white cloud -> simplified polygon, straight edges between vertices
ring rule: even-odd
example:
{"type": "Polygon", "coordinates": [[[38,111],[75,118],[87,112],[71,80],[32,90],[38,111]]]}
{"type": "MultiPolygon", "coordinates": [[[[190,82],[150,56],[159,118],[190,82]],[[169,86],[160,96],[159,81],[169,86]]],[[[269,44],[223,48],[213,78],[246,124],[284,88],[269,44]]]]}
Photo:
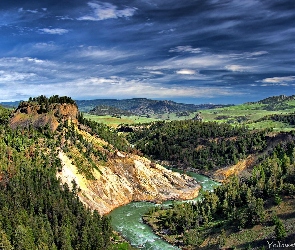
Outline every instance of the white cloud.
{"type": "Polygon", "coordinates": [[[168,34],[173,32],[176,30],[173,28],[169,28],[171,29],[163,30],[159,31],[158,34],[168,34]]]}
{"type": "Polygon", "coordinates": [[[149,73],[157,75],[163,75],[164,73],[160,71],[150,71],[149,73]]]}
{"type": "Polygon", "coordinates": [[[69,30],[65,29],[57,28],[53,29],[47,28],[42,28],[44,29],[40,29],[38,30],[42,33],[56,35],[61,35],[65,34],[69,32],[69,30]]]}
{"type": "Polygon", "coordinates": [[[26,10],[27,12],[35,14],[38,13],[38,10],[26,10]]]}
{"type": "Polygon", "coordinates": [[[44,50],[48,51],[57,50],[58,48],[58,47],[55,43],[51,42],[39,42],[41,43],[36,43],[32,45],[30,43],[30,46],[32,46],[35,52],[36,48],[38,50],[44,50]]]}
{"type": "Polygon", "coordinates": [[[32,13],[33,14],[37,14],[38,12],[38,10],[37,9],[33,10],[28,9],[26,10],[22,9],[24,8],[19,8],[18,11],[19,13],[24,12],[32,13]]]}
{"type": "Polygon", "coordinates": [[[278,77],[266,78],[262,80],[262,82],[267,83],[277,84],[278,83],[283,83],[295,81],[295,76],[286,76],[284,77],[278,77]]]}
{"type": "Polygon", "coordinates": [[[107,64],[111,64],[110,62],[116,61],[117,62],[121,60],[129,59],[131,61],[134,56],[138,56],[138,51],[134,50],[122,50],[115,48],[108,48],[92,46],[85,47],[81,46],[76,52],[68,55],[65,57],[68,58],[74,59],[79,58],[86,59],[90,61],[93,60],[95,64],[104,64],[107,68],[107,64]]]}
{"type": "Polygon", "coordinates": [[[149,66],[139,67],[138,65],[137,69],[140,70],[144,70],[155,71],[159,71],[161,69],[169,69],[166,67],[162,66],[158,65],[160,66],[149,66]]]}
{"type": "Polygon", "coordinates": [[[38,78],[36,74],[34,73],[15,72],[10,71],[6,71],[0,70],[0,83],[11,83],[16,81],[31,80],[38,78]]]}
{"type": "Polygon", "coordinates": [[[225,63],[225,60],[215,55],[202,55],[200,56],[194,56],[183,58],[179,58],[175,57],[167,60],[162,63],[163,67],[176,69],[181,67],[186,68],[210,68],[208,67],[218,68],[225,63]]]}
{"type": "Polygon", "coordinates": [[[30,71],[28,70],[32,69],[44,68],[47,67],[55,65],[51,62],[47,60],[42,60],[37,58],[25,57],[17,58],[19,57],[2,57],[4,58],[0,58],[0,67],[7,69],[13,69],[11,70],[15,71],[15,69],[26,71],[30,71]]]}
{"type": "Polygon", "coordinates": [[[227,65],[224,67],[228,70],[236,72],[242,72],[249,71],[254,68],[250,66],[234,65],[227,65]]]}
{"type": "Polygon", "coordinates": [[[77,19],[80,20],[99,21],[101,20],[118,18],[123,17],[128,17],[133,16],[136,10],[136,8],[130,8],[128,7],[124,9],[119,10],[118,7],[110,3],[100,2],[89,2],[88,5],[92,8],[92,12],[90,15],[86,15],[79,18],[77,19]]]}
{"type": "Polygon", "coordinates": [[[39,65],[45,66],[43,65],[48,62],[40,59],[28,57],[24,57],[20,58],[16,57],[2,57],[4,58],[0,58],[0,66],[3,68],[14,68],[21,69],[25,68],[27,69],[32,66],[35,67],[39,65]]]}
{"type": "Polygon", "coordinates": [[[199,48],[194,48],[191,46],[178,46],[174,48],[172,48],[168,51],[171,52],[180,52],[178,53],[182,52],[195,53],[200,53],[201,51],[201,49],[199,48]]]}
{"type": "Polygon", "coordinates": [[[83,57],[88,57],[95,58],[100,59],[98,58],[109,59],[115,59],[128,57],[131,55],[131,51],[130,53],[126,51],[127,52],[116,50],[118,49],[107,49],[99,48],[94,46],[90,46],[85,48],[82,47],[81,51],[78,54],[78,56],[83,57]]]}
{"type": "Polygon", "coordinates": [[[187,69],[183,69],[176,71],[177,74],[184,75],[191,75],[196,74],[196,71],[195,70],[187,69]]]}
{"type": "Polygon", "coordinates": [[[269,53],[266,51],[256,51],[258,52],[246,53],[246,55],[247,55],[255,57],[256,56],[261,56],[269,53]]]}

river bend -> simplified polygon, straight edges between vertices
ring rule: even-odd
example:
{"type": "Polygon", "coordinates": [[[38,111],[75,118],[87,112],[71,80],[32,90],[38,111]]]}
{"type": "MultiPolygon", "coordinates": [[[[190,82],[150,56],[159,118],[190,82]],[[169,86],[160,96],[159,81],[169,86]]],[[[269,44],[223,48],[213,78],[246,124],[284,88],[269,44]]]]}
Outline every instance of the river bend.
{"type": "MultiPolygon", "coordinates": [[[[112,225],[114,229],[118,232],[136,248],[142,249],[159,250],[169,250],[180,249],[163,240],[153,232],[151,228],[147,225],[142,222],[142,216],[150,210],[153,206],[160,206],[157,204],[146,202],[133,202],[123,206],[117,208],[110,213],[110,215],[112,218],[112,225]]],[[[213,190],[218,184],[207,177],[197,174],[191,172],[187,174],[195,178],[199,182],[202,187],[202,190],[213,190]]],[[[171,200],[159,205],[161,206],[168,206],[172,203],[171,200]]],[[[201,192],[200,195],[194,200],[201,199],[201,192]]],[[[181,201],[184,202],[189,202],[187,201],[181,201]]]]}

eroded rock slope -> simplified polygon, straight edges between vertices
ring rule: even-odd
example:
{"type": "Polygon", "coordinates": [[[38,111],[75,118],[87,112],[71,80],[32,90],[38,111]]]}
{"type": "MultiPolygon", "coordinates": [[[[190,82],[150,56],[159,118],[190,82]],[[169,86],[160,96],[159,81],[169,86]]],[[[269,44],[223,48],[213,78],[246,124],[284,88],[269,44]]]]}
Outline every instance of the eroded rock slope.
{"type": "Polygon", "coordinates": [[[126,204],[132,201],[146,201],[161,202],[165,200],[178,199],[191,199],[197,197],[199,192],[200,186],[193,178],[167,169],[157,164],[152,164],[150,160],[136,155],[128,154],[117,152],[116,158],[110,160],[105,166],[101,165],[96,169],[93,170],[93,175],[96,180],[88,180],[82,175],[78,173],[78,169],[71,161],[64,152],[60,151],[59,156],[63,165],[62,171],[56,175],[63,183],[67,183],[71,188],[74,179],[81,191],[78,194],[82,202],[91,208],[98,210],[100,214],[106,214],[115,208],[126,204]]]}

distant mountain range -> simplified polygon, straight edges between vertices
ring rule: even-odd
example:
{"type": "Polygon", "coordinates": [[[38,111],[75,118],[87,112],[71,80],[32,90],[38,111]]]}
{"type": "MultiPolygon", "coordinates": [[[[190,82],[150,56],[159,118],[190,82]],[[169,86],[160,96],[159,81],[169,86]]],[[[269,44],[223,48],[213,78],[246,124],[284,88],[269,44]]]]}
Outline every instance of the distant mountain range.
{"type": "Polygon", "coordinates": [[[106,114],[108,109],[111,112],[108,114],[122,114],[127,112],[134,115],[154,115],[168,113],[175,113],[188,112],[188,113],[197,111],[201,109],[208,109],[228,106],[232,105],[225,105],[203,104],[197,105],[193,104],[189,104],[179,103],[173,101],[165,100],[154,100],[143,98],[135,98],[131,99],[125,99],[121,100],[113,99],[107,99],[85,100],[77,100],[76,102],[78,106],[80,111],[99,115],[106,114]]]}
{"type": "Polygon", "coordinates": [[[95,115],[102,116],[108,115],[117,116],[129,116],[133,115],[132,113],[126,110],[120,109],[115,107],[104,105],[99,105],[89,111],[88,113],[95,115]]]}
{"type": "Polygon", "coordinates": [[[19,104],[21,101],[15,101],[11,102],[1,102],[0,105],[1,105],[8,108],[17,108],[19,104]]]}

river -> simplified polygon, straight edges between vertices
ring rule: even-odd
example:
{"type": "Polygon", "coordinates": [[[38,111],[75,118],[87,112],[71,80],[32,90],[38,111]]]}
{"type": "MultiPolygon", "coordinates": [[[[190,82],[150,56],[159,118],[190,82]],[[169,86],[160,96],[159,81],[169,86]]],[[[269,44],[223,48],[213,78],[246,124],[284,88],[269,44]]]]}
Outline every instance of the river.
{"type": "MultiPolygon", "coordinates": [[[[148,202],[133,202],[126,205],[113,210],[110,214],[112,218],[112,225],[114,229],[118,232],[136,248],[142,249],[159,250],[169,250],[180,249],[174,246],[173,246],[160,238],[159,236],[155,235],[149,226],[143,223],[142,219],[142,215],[148,212],[152,207],[157,206],[168,206],[173,202],[167,201],[160,205],[148,202]]],[[[201,185],[203,190],[213,190],[218,184],[207,177],[197,174],[189,172],[187,174],[195,178],[201,185]]],[[[201,198],[201,194],[195,199],[196,200],[201,198]]]]}

